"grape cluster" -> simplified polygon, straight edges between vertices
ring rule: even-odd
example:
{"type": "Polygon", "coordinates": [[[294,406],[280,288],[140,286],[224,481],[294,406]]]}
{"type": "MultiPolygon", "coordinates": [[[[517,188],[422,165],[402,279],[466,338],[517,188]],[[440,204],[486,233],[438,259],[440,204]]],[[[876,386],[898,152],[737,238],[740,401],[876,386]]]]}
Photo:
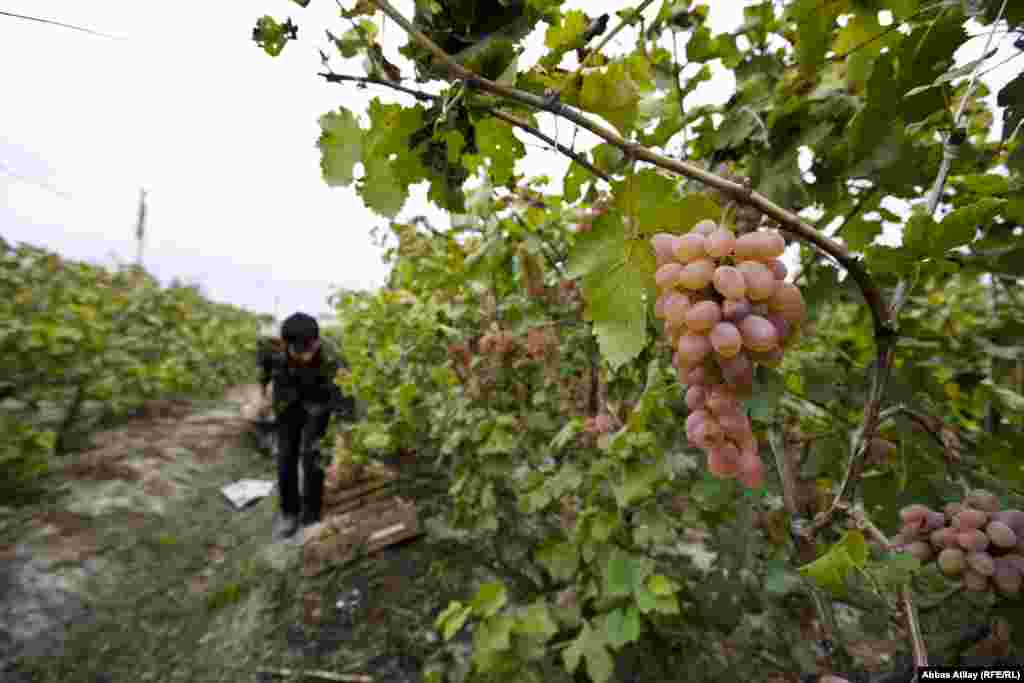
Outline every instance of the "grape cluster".
{"type": "Polygon", "coordinates": [[[923,563],[934,561],[946,576],[961,577],[967,590],[982,592],[995,587],[1003,596],[1018,596],[1024,583],[1024,510],[1002,509],[996,496],[986,491],[974,491],[961,502],[948,503],[940,513],[918,503],[901,509],[902,530],[891,540],[894,546],[913,555],[923,563]]]}
{"type": "Polygon", "coordinates": [[[658,264],[655,277],[659,292],[655,314],[665,321],[665,329],[675,353],[673,360],[682,384],[687,385],[686,402],[690,412],[686,423],[687,439],[708,454],[708,466],[713,475],[723,478],[736,477],[751,489],[760,487],[765,473],[751,425],[741,401],[752,394],[755,362],[775,368],[781,361],[784,349],[794,342],[807,312],[799,288],[785,280],[787,269],[779,259],[786,246],[778,231],[753,231],[737,237],[732,230],[705,219],[681,236],[659,232],[651,238],[658,264]]]}

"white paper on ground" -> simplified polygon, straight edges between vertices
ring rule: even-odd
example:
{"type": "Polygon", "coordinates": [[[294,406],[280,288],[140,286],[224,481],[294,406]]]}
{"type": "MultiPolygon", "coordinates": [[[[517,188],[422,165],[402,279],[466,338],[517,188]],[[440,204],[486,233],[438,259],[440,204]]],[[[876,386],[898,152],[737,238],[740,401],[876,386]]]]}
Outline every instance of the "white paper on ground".
{"type": "Polygon", "coordinates": [[[269,495],[276,485],[273,481],[247,479],[243,479],[221,488],[222,493],[237,509],[241,509],[253,502],[269,495]]]}

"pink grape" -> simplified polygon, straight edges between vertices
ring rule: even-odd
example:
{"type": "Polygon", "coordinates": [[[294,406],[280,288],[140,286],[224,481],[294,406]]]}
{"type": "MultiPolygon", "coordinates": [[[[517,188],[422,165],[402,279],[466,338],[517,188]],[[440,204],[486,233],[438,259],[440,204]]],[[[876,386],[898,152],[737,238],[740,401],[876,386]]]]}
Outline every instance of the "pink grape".
{"type": "Polygon", "coordinates": [[[1006,558],[995,558],[995,570],[992,577],[992,581],[1000,592],[1007,596],[1012,597],[1016,596],[1020,593],[1022,586],[1022,575],[1018,569],[1014,564],[1004,561],[1006,558]]]}
{"type": "Polygon", "coordinates": [[[693,441],[698,426],[702,425],[706,420],[710,419],[710,413],[700,408],[699,410],[693,411],[686,417],[685,426],[688,440],[693,441]]]}
{"type": "Polygon", "coordinates": [[[721,384],[716,384],[710,388],[706,400],[708,409],[714,414],[718,415],[728,411],[737,409],[739,405],[734,394],[721,384]]]}
{"type": "Polygon", "coordinates": [[[706,335],[689,333],[681,336],[677,346],[680,356],[681,361],[689,365],[695,365],[704,359],[713,350],[711,344],[706,335]]]}
{"type": "Polygon", "coordinates": [[[678,283],[685,288],[691,290],[700,290],[708,286],[712,281],[715,268],[715,263],[710,259],[704,258],[700,258],[687,264],[681,272],[678,279],[678,283]]]}
{"type": "Polygon", "coordinates": [[[788,338],[792,329],[790,323],[783,317],[779,314],[775,313],[771,313],[765,317],[773,324],[776,329],[778,338],[780,341],[788,338]]]}
{"type": "Polygon", "coordinates": [[[741,236],[737,240],[734,249],[734,255],[737,260],[744,260],[767,261],[781,256],[785,250],[785,240],[775,231],[754,231],[741,236]]]}
{"type": "Polygon", "coordinates": [[[1000,504],[998,497],[994,494],[988,491],[979,489],[970,492],[964,499],[965,504],[969,506],[988,513],[993,513],[999,510],[1000,504]]]}
{"type": "Polygon", "coordinates": [[[670,293],[666,293],[658,296],[655,302],[654,312],[657,319],[665,319],[665,314],[664,310],[666,301],[670,293]]]}
{"type": "Polygon", "coordinates": [[[676,241],[675,259],[681,263],[689,263],[706,256],[706,238],[703,234],[690,233],[682,236],[676,241]]]}
{"type": "Polygon", "coordinates": [[[708,236],[706,244],[706,251],[708,255],[714,258],[722,258],[731,254],[735,246],[736,238],[733,232],[725,227],[719,228],[708,236]]]}
{"type": "Polygon", "coordinates": [[[707,370],[702,366],[698,366],[691,369],[687,375],[687,383],[691,385],[701,385],[706,383],[707,377],[707,370]]]}
{"type": "Polygon", "coordinates": [[[713,274],[713,280],[714,288],[724,297],[728,300],[739,300],[745,298],[747,286],[742,272],[733,266],[723,265],[716,268],[713,274]]]}
{"type": "Polygon", "coordinates": [[[713,447],[721,442],[724,437],[720,425],[713,418],[709,418],[702,421],[695,426],[692,439],[688,438],[693,444],[702,449],[707,449],[713,447]]]}
{"type": "Polygon", "coordinates": [[[718,229],[718,225],[711,219],[703,219],[696,224],[691,230],[691,233],[695,233],[703,235],[710,235],[718,229]]]}
{"type": "Polygon", "coordinates": [[[742,273],[746,286],[746,296],[752,301],[760,301],[767,300],[774,295],[777,289],[778,283],[770,269],[762,263],[748,260],[739,263],[738,270],[742,273]]]}
{"type": "Polygon", "coordinates": [[[910,543],[907,547],[907,552],[908,552],[923,563],[930,561],[934,555],[932,547],[929,543],[922,541],[917,541],[910,543]]]}
{"type": "Polygon", "coordinates": [[[719,322],[714,326],[709,334],[709,339],[716,353],[723,358],[731,358],[738,354],[742,348],[742,337],[738,328],[732,322],[719,322]]]}
{"type": "Polygon", "coordinates": [[[775,327],[765,318],[755,315],[750,315],[740,322],[739,328],[745,347],[754,351],[767,352],[776,348],[778,344],[778,336],[775,327]]]}
{"type": "Polygon", "coordinates": [[[740,454],[739,450],[733,442],[726,440],[721,444],[711,449],[708,454],[708,469],[715,476],[721,478],[730,478],[736,476],[739,470],[740,454]]]}
{"type": "Polygon", "coordinates": [[[949,527],[943,527],[932,532],[930,539],[933,545],[950,548],[957,546],[957,534],[956,530],[949,527]]]}
{"type": "Polygon", "coordinates": [[[988,521],[988,513],[982,511],[966,507],[956,514],[952,521],[952,526],[962,531],[972,529],[979,529],[984,526],[988,521]]]}
{"type": "Polygon", "coordinates": [[[1024,528],[1024,511],[1013,509],[1001,510],[1003,511],[994,512],[991,516],[993,520],[1002,522],[1016,531],[1024,528]]]}
{"type": "Polygon", "coordinates": [[[780,282],[772,296],[768,301],[768,305],[771,311],[778,313],[789,322],[798,326],[806,317],[806,307],[801,292],[795,284],[787,282],[780,282]]]}
{"type": "Polygon", "coordinates": [[[945,524],[945,517],[942,512],[934,511],[930,511],[927,517],[925,526],[929,531],[944,528],[945,524]]]}
{"type": "Polygon", "coordinates": [[[957,542],[963,549],[973,552],[979,552],[985,550],[989,545],[990,541],[987,535],[979,529],[966,529],[959,532],[957,536],[957,542]]]}
{"type": "Polygon", "coordinates": [[[986,528],[985,532],[992,544],[1000,548],[1014,548],[1017,544],[1018,540],[1017,535],[1012,528],[1002,522],[996,521],[991,521],[986,528]]]}
{"type": "Polygon", "coordinates": [[[974,571],[985,576],[992,576],[995,571],[995,567],[993,559],[987,552],[969,552],[966,557],[967,565],[974,571]]]}
{"type": "Polygon", "coordinates": [[[762,486],[764,479],[764,465],[758,454],[746,450],[740,455],[738,478],[747,487],[753,489],[757,489],[762,486]]]}
{"type": "Polygon", "coordinates": [[[656,262],[659,267],[674,260],[675,256],[676,236],[669,233],[658,233],[652,236],[651,241],[656,257],[656,262]]]}
{"type": "Polygon", "coordinates": [[[655,279],[658,288],[662,290],[669,290],[678,285],[684,268],[681,264],[674,262],[670,262],[661,266],[656,270],[655,279]]]}
{"type": "Polygon", "coordinates": [[[704,409],[707,396],[707,389],[702,385],[691,385],[687,391],[685,398],[686,404],[689,410],[694,411],[704,409]]]}
{"type": "Polygon", "coordinates": [[[736,323],[752,313],[752,307],[748,299],[742,298],[737,299],[727,299],[722,303],[723,318],[728,321],[736,323]]]}
{"type": "Polygon", "coordinates": [[[774,258],[773,260],[766,262],[772,272],[776,280],[783,281],[788,274],[788,269],[784,262],[774,258]]]}
{"type": "Polygon", "coordinates": [[[692,332],[697,333],[706,333],[721,321],[721,311],[719,305],[713,301],[703,301],[693,305],[687,312],[685,318],[686,327],[692,332]]]}
{"type": "Polygon", "coordinates": [[[667,295],[664,307],[664,316],[667,323],[672,326],[679,327],[685,324],[687,314],[691,307],[691,302],[689,297],[682,293],[674,292],[667,295]]]}

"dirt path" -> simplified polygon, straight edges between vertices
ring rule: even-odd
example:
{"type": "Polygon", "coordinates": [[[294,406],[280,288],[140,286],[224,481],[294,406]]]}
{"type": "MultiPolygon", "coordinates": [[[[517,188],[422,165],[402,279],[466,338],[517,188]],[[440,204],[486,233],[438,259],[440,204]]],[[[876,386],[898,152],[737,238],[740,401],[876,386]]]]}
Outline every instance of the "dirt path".
{"type": "Polygon", "coordinates": [[[369,673],[374,683],[419,681],[418,669],[430,646],[429,625],[438,610],[459,588],[436,559],[444,554],[420,539],[311,578],[302,577],[298,545],[271,542],[270,531],[276,500],[273,496],[237,512],[219,492],[221,486],[241,478],[275,479],[274,463],[245,437],[250,426],[239,412],[257,386],[232,388],[221,402],[152,402],[140,417],[121,427],[95,436],[95,449],[70,457],[63,471],[67,491],[58,503],[32,509],[0,532],[0,679],[13,682],[102,681],[284,681],[259,670],[290,668],[369,673]]]}

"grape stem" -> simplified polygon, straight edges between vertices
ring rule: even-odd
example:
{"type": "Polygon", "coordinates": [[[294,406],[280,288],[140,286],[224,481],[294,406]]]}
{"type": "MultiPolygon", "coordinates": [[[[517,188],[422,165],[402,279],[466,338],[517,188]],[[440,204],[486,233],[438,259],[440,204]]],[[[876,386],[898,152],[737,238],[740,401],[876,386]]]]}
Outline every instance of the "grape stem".
{"type": "MultiPolygon", "coordinates": [[[[905,617],[915,666],[923,667],[928,665],[927,648],[922,633],[909,582],[900,587],[899,598],[900,608],[905,617]]],[[[891,541],[870,520],[863,509],[842,504],[842,507],[849,515],[859,529],[865,532],[889,551],[893,548],[891,541]]]]}

